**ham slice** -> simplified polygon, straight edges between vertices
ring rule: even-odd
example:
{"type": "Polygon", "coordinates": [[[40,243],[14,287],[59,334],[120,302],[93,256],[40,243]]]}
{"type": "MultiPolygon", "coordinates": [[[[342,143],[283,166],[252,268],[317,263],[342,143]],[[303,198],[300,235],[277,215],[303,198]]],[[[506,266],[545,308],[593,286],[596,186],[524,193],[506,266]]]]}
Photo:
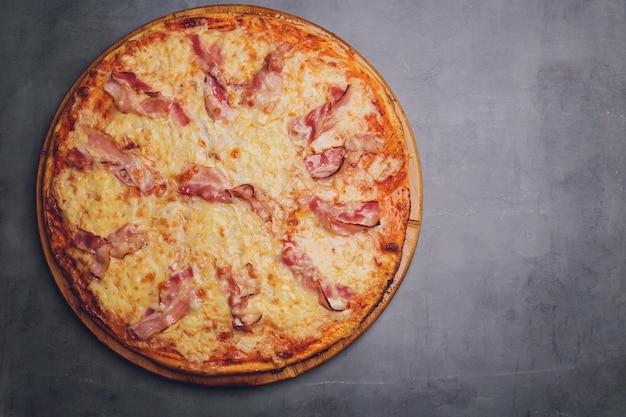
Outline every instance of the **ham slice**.
{"type": "Polygon", "coordinates": [[[308,207],[316,216],[324,228],[339,235],[345,236],[370,229],[380,223],[380,206],[378,201],[335,203],[329,203],[316,196],[308,202],[308,207]]]}
{"type": "Polygon", "coordinates": [[[313,295],[317,297],[319,304],[325,308],[332,311],[342,311],[347,309],[353,292],[347,287],[341,284],[328,283],[323,275],[314,265],[310,257],[298,247],[294,241],[290,240],[284,240],[281,255],[281,259],[284,264],[289,267],[297,281],[303,288],[313,295]]]}
{"type": "Polygon", "coordinates": [[[146,93],[150,95],[157,94],[150,85],[139,79],[134,72],[113,71],[111,75],[115,80],[122,81],[128,85],[133,90],[138,93],[146,93]]]}
{"type": "Polygon", "coordinates": [[[184,167],[184,171],[179,177],[179,186],[178,193],[191,196],[199,196],[208,201],[228,203],[232,202],[232,197],[229,191],[232,187],[232,184],[223,172],[219,168],[209,167],[197,164],[188,164],[184,167]]]}
{"type": "Polygon", "coordinates": [[[166,117],[171,116],[175,122],[182,126],[188,125],[191,121],[185,112],[179,101],[171,97],[161,96],[159,92],[153,91],[149,85],[137,78],[135,74],[131,72],[112,71],[110,79],[103,86],[104,90],[113,98],[116,108],[123,113],[133,113],[146,116],[157,117],[166,117]],[[139,102],[137,94],[146,93],[149,97],[139,102]]]}
{"type": "Polygon", "coordinates": [[[67,164],[79,169],[85,169],[90,167],[93,163],[93,158],[89,155],[87,151],[82,150],[78,148],[70,148],[66,157],[67,164]]]}
{"type": "Polygon", "coordinates": [[[206,73],[203,90],[205,106],[207,113],[211,119],[227,121],[234,117],[234,112],[228,100],[227,93],[221,72],[221,66],[223,62],[223,55],[222,51],[223,45],[222,41],[218,39],[206,49],[198,33],[187,36],[191,43],[195,61],[200,63],[204,72],[206,73]]]}
{"type": "Polygon", "coordinates": [[[110,263],[110,259],[111,245],[107,244],[96,249],[95,254],[94,261],[90,267],[90,271],[95,277],[102,278],[108,269],[110,263]]]}
{"type": "Polygon", "coordinates": [[[336,111],[341,107],[347,104],[350,98],[350,84],[345,89],[335,86],[330,87],[328,93],[329,97],[327,101],[321,105],[311,110],[305,115],[292,119],[288,127],[288,133],[293,142],[299,145],[305,145],[310,143],[322,133],[332,128],[336,123],[336,111]]]}
{"type": "Polygon", "coordinates": [[[135,224],[129,223],[112,233],[106,238],[111,247],[110,256],[121,259],[127,255],[135,252],[144,247],[147,243],[144,233],[140,232],[138,228],[135,224]]]}
{"type": "Polygon", "coordinates": [[[105,92],[109,94],[113,98],[115,106],[121,113],[133,113],[142,114],[142,111],[136,98],[135,97],[133,89],[128,85],[119,80],[112,74],[112,76],[103,86],[105,92]]]}
{"type": "Polygon", "coordinates": [[[191,310],[194,299],[194,289],[191,284],[193,276],[193,270],[191,266],[178,270],[174,264],[169,269],[170,276],[160,287],[158,309],[147,309],[140,321],[129,327],[129,332],[136,338],[143,340],[163,331],[187,315],[191,310]]]}
{"type": "Polygon", "coordinates": [[[192,121],[185,112],[180,102],[171,97],[161,96],[160,95],[145,99],[139,104],[140,114],[152,116],[163,117],[171,116],[178,125],[186,126],[192,121]]]}
{"type": "Polygon", "coordinates": [[[205,107],[210,118],[214,120],[221,120],[230,121],[234,116],[234,112],[230,106],[225,88],[220,83],[217,78],[210,74],[207,74],[205,81],[203,92],[204,96],[205,107]]]}
{"type": "Polygon", "coordinates": [[[201,38],[198,34],[192,34],[187,37],[191,43],[194,57],[201,65],[204,71],[215,76],[218,71],[220,66],[223,62],[223,57],[222,50],[223,44],[220,39],[216,40],[209,48],[205,48],[201,38]]]}
{"type": "Polygon", "coordinates": [[[144,234],[133,224],[126,224],[112,233],[106,238],[99,236],[85,230],[79,229],[74,236],[73,241],[74,245],[79,249],[95,255],[94,260],[90,268],[90,272],[95,276],[99,278],[103,277],[107,270],[110,262],[110,257],[121,259],[127,255],[136,252],[145,246],[146,242],[144,234]]]}
{"type": "Polygon", "coordinates": [[[184,171],[179,177],[179,187],[178,192],[183,195],[194,196],[198,196],[210,202],[232,203],[234,199],[239,199],[248,203],[253,211],[266,221],[271,221],[271,213],[269,205],[265,202],[257,198],[254,188],[248,184],[244,184],[234,187],[223,171],[215,167],[208,167],[197,164],[185,164],[184,171]]]}
{"type": "Polygon", "coordinates": [[[148,168],[138,156],[130,151],[119,147],[112,137],[102,131],[90,130],[88,134],[87,148],[95,160],[101,163],[121,181],[126,185],[138,188],[143,195],[149,195],[156,191],[157,195],[162,195],[167,187],[165,180],[148,168]]]}
{"type": "Polygon", "coordinates": [[[77,248],[90,253],[95,254],[98,248],[108,244],[107,240],[102,237],[81,229],[79,229],[75,234],[73,239],[73,243],[77,248]]]}
{"type": "Polygon", "coordinates": [[[255,324],[261,319],[262,313],[256,308],[249,303],[250,299],[260,291],[260,283],[251,264],[246,264],[241,270],[233,271],[232,265],[219,264],[216,268],[217,276],[223,291],[227,297],[233,319],[232,322],[234,328],[238,330],[250,331],[255,324]]]}
{"type": "Polygon", "coordinates": [[[282,72],[284,64],[284,54],[292,47],[287,43],[282,43],[265,57],[263,65],[259,71],[253,76],[242,97],[241,103],[249,107],[253,107],[257,102],[261,102],[267,106],[271,106],[276,98],[279,97],[282,90],[282,72]]]}
{"type": "Polygon", "coordinates": [[[272,221],[272,215],[270,206],[264,201],[257,196],[257,194],[252,186],[248,184],[244,184],[231,189],[230,192],[232,196],[241,200],[246,201],[249,203],[253,211],[263,219],[266,221],[272,221]]]}
{"type": "Polygon", "coordinates": [[[171,104],[169,110],[170,114],[179,125],[186,126],[192,121],[186,113],[181,103],[171,98],[171,104]]]}
{"type": "Polygon", "coordinates": [[[344,147],[332,147],[320,153],[312,154],[304,158],[304,163],[312,178],[317,179],[326,178],[336,173],[343,163],[346,153],[344,147]]]}

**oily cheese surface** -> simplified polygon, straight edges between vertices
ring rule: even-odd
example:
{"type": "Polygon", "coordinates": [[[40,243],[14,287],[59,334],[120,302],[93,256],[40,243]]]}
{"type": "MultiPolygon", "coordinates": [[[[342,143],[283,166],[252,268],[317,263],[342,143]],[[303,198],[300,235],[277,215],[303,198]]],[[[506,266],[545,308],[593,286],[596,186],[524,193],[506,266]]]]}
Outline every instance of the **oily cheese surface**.
{"type": "Polygon", "coordinates": [[[133,33],[101,56],[74,85],[50,129],[40,175],[45,244],[80,309],[121,346],[175,372],[204,377],[251,374],[275,371],[299,364],[352,337],[381,302],[386,302],[402,257],[410,211],[408,138],[399,109],[381,79],[349,47],[321,29],[272,13],[207,12],[172,15],[133,33]],[[353,202],[376,201],[380,217],[378,223],[344,234],[328,229],[309,203],[313,197],[345,208],[353,202]],[[217,201],[180,191],[191,166],[217,169],[227,177],[229,190],[245,184],[254,188],[254,197],[217,201]],[[130,101],[164,97],[184,112],[184,123],[176,117],[172,106],[158,114],[125,109],[105,87],[115,72],[133,75],[144,84],[132,88],[130,101]],[[113,242],[115,233],[130,224],[142,242],[122,256],[108,255],[105,271],[93,273],[101,253],[78,243],[81,232],[113,242]],[[293,120],[307,115],[334,99],[328,97],[333,88],[341,88],[350,99],[333,109],[332,120],[307,141],[295,141],[291,129],[293,120]],[[188,293],[183,313],[154,334],[140,338],[131,328],[152,312],[164,312],[178,300],[172,275],[187,270],[183,286],[188,293]],[[306,257],[306,271],[315,270],[315,286],[338,288],[346,302],[338,308],[323,302],[285,257],[286,246],[293,245],[306,257]],[[278,89],[251,104],[246,101],[257,74],[267,68],[272,51],[281,48],[278,89]],[[314,178],[303,159],[331,148],[345,148],[343,164],[329,177],[314,178]],[[206,108],[207,74],[216,74],[231,110],[228,118],[213,117],[206,108]],[[212,45],[220,45],[219,72],[212,72],[198,56],[193,40],[198,38],[205,51],[212,45]],[[238,290],[251,285],[243,303],[234,305],[231,287],[224,283],[224,271],[248,277],[238,290]],[[114,149],[104,158],[93,142],[104,135],[114,149]],[[250,310],[256,313],[253,324],[236,325],[237,318],[248,320],[250,310]],[[376,138],[373,147],[355,142],[354,138],[376,138]],[[150,176],[159,186],[141,188],[150,176]],[[130,161],[124,171],[119,170],[120,161],[130,161]],[[89,157],[88,163],[76,155],[89,157]]]}

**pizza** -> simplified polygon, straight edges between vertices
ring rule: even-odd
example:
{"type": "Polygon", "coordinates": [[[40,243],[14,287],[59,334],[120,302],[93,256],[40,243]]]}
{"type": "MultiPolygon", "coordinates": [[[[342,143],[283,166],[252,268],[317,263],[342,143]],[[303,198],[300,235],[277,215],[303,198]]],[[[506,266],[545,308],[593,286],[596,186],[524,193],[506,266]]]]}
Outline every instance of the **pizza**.
{"type": "Polygon", "coordinates": [[[396,105],[383,81],[344,43],[323,30],[269,13],[205,12],[193,14],[173,15],[145,26],[111,47],[87,69],[70,91],[51,126],[41,172],[41,213],[46,245],[82,311],[120,344],[163,367],[192,375],[214,376],[276,371],[312,358],[355,333],[388,293],[401,261],[410,209],[407,139],[396,105]]]}

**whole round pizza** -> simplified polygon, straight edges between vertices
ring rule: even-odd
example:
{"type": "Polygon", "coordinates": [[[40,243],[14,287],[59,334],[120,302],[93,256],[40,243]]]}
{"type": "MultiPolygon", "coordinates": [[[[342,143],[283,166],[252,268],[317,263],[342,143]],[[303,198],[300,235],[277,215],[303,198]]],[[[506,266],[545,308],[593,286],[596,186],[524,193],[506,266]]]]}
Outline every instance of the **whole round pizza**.
{"type": "Polygon", "coordinates": [[[104,340],[125,356],[170,376],[185,376],[202,383],[263,383],[264,379],[242,381],[241,376],[276,375],[275,380],[294,375],[317,364],[316,357],[335,354],[355,338],[378,316],[403,278],[417,240],[419,209],[413,221],[414,237],[407,241],[412,201],[422,203],[408,182],[417,160],[412,137],[400,107],[381,77],[347,44],[321,28],[290,15],[256,7],[234,6],[196,9],[164,17],[128,35],[103,53],[74,84],[55,116],[42,153],[38,184],[40,227],[46,255],[61,290],[79,316],[104,340]]]}

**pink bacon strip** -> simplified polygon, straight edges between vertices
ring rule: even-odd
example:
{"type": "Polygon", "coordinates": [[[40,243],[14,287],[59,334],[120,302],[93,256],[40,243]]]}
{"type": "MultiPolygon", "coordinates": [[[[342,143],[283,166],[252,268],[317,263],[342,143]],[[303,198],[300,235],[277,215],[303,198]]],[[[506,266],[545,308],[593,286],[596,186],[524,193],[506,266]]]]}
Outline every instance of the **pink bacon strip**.
{"type": "Polygon", "coordinates": [[[378,201],[335,203],[329,203],[316,196],[308,202],[308,207],[316,216],[324,228],[339,235],[347,236],[358,232],[365,231],[379,224],[380,222],[380,206],[378,201]]]}
{"type": "Polygon", "coordinates": [[[100,131],[92,130],[87,133],[88,138],[87,149],[92,155],[94,159],[101,163],[121,181],[126,185],[138,188],[142,194],[149,195],[155,192],[158,195],[162,195],[165,191],[167,187],[164,179],[147,167],[144,163],[138,156],[127,150],[120,148],[110,135],[100,131]]]}
{"type": "Polygon", "coordinates": [[[185,164],[184,171],[179,177],[179,185],[178,192],[183,195],[194,196],[198,196],[210,202],[232,203],[235,198],[247,202],[255,213],[266,221],[271,221],[271,213],[269,205],[265,202],[258,199],[253,188],[250,184],[244,184],[234,187],[223,171],[215,167],[208,167],[197,164],[185,164]]]}
{"type": "Polygon", "coordinates": [[[312,178],[317,179],[326,178],[331,176],[337,172],[343,163],[346,155],[345,147],[332,147],[320,153],[312,154],[304,158],[304,163],[312,178]]]}
{"type": "Polygon", "coordinates": [[[144,234],[138,230],[137,226],[133,224],[126,224],[112,233],[106,238],[94,234],[85,230],[79,229],[74,236],[73,241],[74,245],[79,249],[95,255],[90,271],[94,275],[99,278],[103,277],[110,263],[110,257],[121,259],[127,255],[136,252],[145,246],[146,242],[144,234]]]}
{"type": "Polygon", "coordinates": [[[191,310],[192,303],[194,299],[194,289],[191,284],[193,276],[193,270],[191,266],[182,269],[178,269],[172,264],[168,269],[170,276],[164,283],[160,285],[159,302],[158,309],[147,309],[140,321],[129,327],[129,332],[138,339],[143,340],[163,331],[186,316],[191,310]]]}
{"type": "Polygon", "coordinates": [[[206,111],[211,119],[216,120],[232,120],[234,113],[232,108],[229,103],[226,90],[216,77],[208,73],[205,78],[205,82],[203,92],[206,111]]]}
{"type": "Polygon", "coordinates": [[[201,64],[203,70],[206,74],[204,82],[203,93],[206,111],[211,119],[229,121],[234,117],[234,112],[228,100],[228,96],[224,82],[221,80],[222,76],[220,68],[223,62],[223,54],[222,52],[223,42],[219,39],[206,48],[198,34],[194,34],[187,36],[191,43],[195,60],[201,64]]]}
{"type": "Polygon", "coordinates": [[[171,97],[161,96],[155,96],[143,100],[139,105],[141,114],[151,116],[164,117],[171,116],[180,126],[186,126],[192,121],[185,112],[180,102],[171,97]]]}
{"type": "Polygon", "coordinates": [[[272,215],[270,206],[262,198],[264,197],[259,198],[256,193],[254,187],[248,184],[243,184],[229,190],[232,196],[241,200],[247,201],[254,212],[266,221],[272,221],[272,215]]]}
{"type": "Polygon", "coordinates": [[[250,299],[260,291],[260,283],[252,265],[248,263],[240,270],[234,271],[231,265],[220,265],[216,266],[217,276],[224,293],[228,298],[228,302],[230,307],[233,327],[238,330],[250,331],[255,324],[261,319],[262,314],[258,309],[249,304],[250,299]]]}
{"type": "Polygon", "coordinates": [[[350,98],[350,84],[344,89],[334,86],[329,87],[329,99],[323,104],[311,110],[305,115],[292,119],[288,127],[288,133],[293,142],[300,145],[305,145],[310,143],[322,133],[332,128],[336,123],[335,112],[342,106],[346,105],[350,98]]]}
{"type": "Polygon", "coordinates": [[[116,108],[123,113],[133,113],[146,116],[151,116],[162,117],[171,116],[179,125],[184,126],[188,125],[192,121],[185,112],[179,101],[171,97],[162,96],[147,84],[139,79],[134,73],[130,72],[113,71],[110,78],[103,86],[104,90],[113,98],[116,108]],[[140,102],[135,94],[146,93],[149,97],[140,102]]]}
{"type": "Polygon", "coordinates": [[[192,196],[199,196],[208,201],[229,203],[233,200],[229,190],[232,186],[231,182],[219,168],[209,167],[197,164],[188,164],[184,167],[184,171],[179,177],[179,186],[178,191],[180,194],[192,196]]]}
{"type": "Polygon", "coordinates": [[[192,34],[187,37],[191,43],[194,57],[202,66],[204,71],[211,74],[216,75],[216,74],[223,62],[223,55],[222,50],[223,44],[220,39],[216,40],[209,48],[205,48],[201,38],[198,34],[192,34]]]}
{"type": "Polygon", "coordinates": [[[119,71],[112,71],[111,75],[113,79],[117,80],[117,81],[126,83],[133,90],[138,93],[145,93],[151,95],[158,94],[151,86],[138,78],[135,73],[131,72],[119,71]]]}
{"type": "Polygon", "coordinates": [[[318,269],[314,265],[308,254],[299,249],[294,241],[290,240],[284,240],[281,259],[284,264],[289,267],[300,285],[306,290],[317,297],[319,304],[325,308],[332,311],[342,311],[347,309],[353,292],[347,287],[341,284],[335,284],[327,283],[326,279],[318,269]]]}
{"type": "Polygon", "coordinates": [[[284,54],[292,47],[287,43],[282,43],[265,57],[262,67],[253,77],[243,95],[241,103],[249,107],[253,107],[257,102],[262,101],[270,106],[282,90],[282,72],[284,64],[284,54]]]}

